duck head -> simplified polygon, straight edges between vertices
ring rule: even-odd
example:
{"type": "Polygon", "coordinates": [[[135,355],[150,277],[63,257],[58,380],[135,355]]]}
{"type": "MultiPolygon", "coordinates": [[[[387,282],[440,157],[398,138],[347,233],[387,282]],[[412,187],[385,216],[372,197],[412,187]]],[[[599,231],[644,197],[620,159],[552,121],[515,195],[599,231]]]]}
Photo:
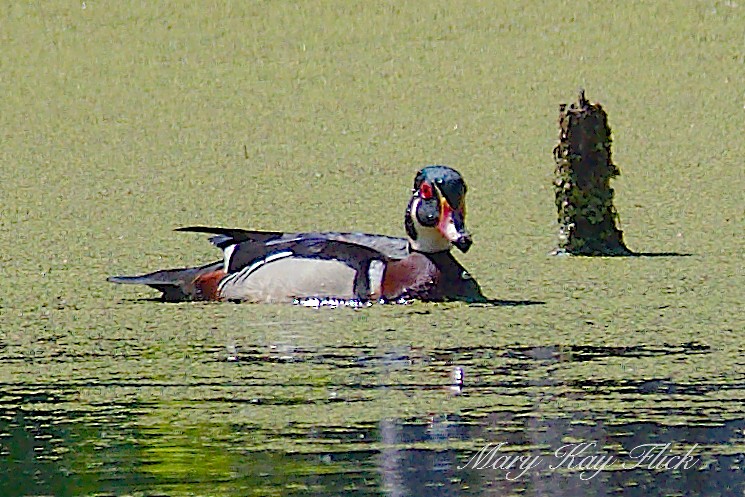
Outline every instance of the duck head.
{"type": "Polygon", "coordinates": [[[466,185],[460,173],[447,166],[436,165],[426,167],[418,172],[414,181],[413,194],[406,210],[405,219],[405,226],[411,250],[426,253],[448,251],[453,245],[463,252],[467,252],[472,244],[472,237],[465,227],[465,203],[466,185]]]}

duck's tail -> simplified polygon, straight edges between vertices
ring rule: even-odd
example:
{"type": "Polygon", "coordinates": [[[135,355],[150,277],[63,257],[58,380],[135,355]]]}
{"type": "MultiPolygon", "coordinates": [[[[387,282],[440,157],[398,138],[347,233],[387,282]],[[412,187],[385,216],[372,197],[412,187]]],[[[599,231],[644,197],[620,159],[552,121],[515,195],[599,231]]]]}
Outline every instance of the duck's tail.
{"type": "Polygon", "coordinates": [[[223,262],[219,261],[199,267],[161,270],[139,276],[113,276],[106,279],[110,282],[120,284],[140,284],[149,286],[162,292],[161,299],[168,302],[173,302],[203,300],[218,300],[217,285],[220,279],[225,275],[223,262]]]}

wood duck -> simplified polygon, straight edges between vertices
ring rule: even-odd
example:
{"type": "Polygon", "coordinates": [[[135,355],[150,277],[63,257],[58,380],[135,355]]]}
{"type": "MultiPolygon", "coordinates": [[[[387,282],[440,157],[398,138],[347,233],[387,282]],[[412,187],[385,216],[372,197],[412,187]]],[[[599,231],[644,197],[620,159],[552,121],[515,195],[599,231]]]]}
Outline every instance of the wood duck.
{"type": "Polygon", "coordinates": [[[184,227],[177,230],[212,234],[209,240],[223,251],[224,260],[198,267],[162,270],[139,276],[114,276],[107,279],[114,283],[147,285],[162,292],[161,298],[166,301],[208,300],[258,302],[290,302],[308,298],[328,298],[356,301],[418,299],[426,301],[460,300],[470,302],[486,302],[478,284],[450,253],[452,245],[466,253],[472,244],[472,238],[465,226],[465,203],[466,185],[461,175],[450,167],[437,165],[425,167],[417,173],[404,220],[407,239],[359,233],[320,232],[316,233],[288,233],[205,227],[184,227]]]}

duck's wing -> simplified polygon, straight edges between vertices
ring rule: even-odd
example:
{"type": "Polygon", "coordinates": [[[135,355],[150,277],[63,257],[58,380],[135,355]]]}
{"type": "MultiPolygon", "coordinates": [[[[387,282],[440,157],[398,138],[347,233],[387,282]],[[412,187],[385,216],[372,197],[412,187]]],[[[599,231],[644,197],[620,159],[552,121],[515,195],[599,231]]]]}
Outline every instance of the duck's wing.
{"type": "Polygon", "coordinates": [[[260,241],[253,238],[244,238],[239,242],[223,233],[219,243],[224,246],[224,269],[227,275],[220,281],[217,291],[223,299],[274,302],[290,301],[297,298],[325,297],[332,298],[367,300],[380,294],[385,265],[391,260],[381,252],[369,247],[335,239],[315,237],[305,234],[292,238],[286,236],[260,241]]]}
{"type": "Polygon", "coordinates": [[[191,227],[178,230],[212,234],[210,241],[224,251],[223,261],[192,268],[165,269],[142,275],[109,277],[108,281],[121,284],[144,284],[161,291],[163,299],[169,301],[200,300],[225,300],[280,301],[306,297],[330,297],[365,300],[379,294],[385,266],[393,258],[375,248],[346,240],[370,240],[357,234],[329,233],[289,233],[253,231],[215,227],[191,227]]]}

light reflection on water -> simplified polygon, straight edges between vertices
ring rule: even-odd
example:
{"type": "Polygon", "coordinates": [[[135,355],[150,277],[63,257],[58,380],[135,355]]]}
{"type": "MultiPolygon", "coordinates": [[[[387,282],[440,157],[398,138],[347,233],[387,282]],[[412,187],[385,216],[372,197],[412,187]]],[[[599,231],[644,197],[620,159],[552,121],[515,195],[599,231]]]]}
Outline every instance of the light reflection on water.
{"type": "Polygon", "coordinates": [[[694,344],[659,347],[606,348],[586,347],[480,348],[424,351],[401,346],[383,350],[360,345],[319,350],[290,330],[269,345],[250,347],[231,344],[224,350],[204,349],[200,360],[214,366],[239,368],[243,375],[233,383],[205,376],[183,383],[178,376],[159,382],[114,380],[106,382],[13,383],[3,385],[0,397],[0,495],[164,494],[243,495],[251,494],[436,496],[465,495],[743,495],[745,488],[744,458],[745,420],[728,409],[718,412],[706,396],[714,389],[730,389],[734,402],[744,394],[742,384],[724,382],[700,386],[680,384],[670,378],[569,380],[551,372],[561,362],[583,363],[600,357],[671,358],[707,354],[707,348],[694,344]],[[671,444],[671,452],[682,453],[698,443],[692,454],[699,460],[692,469],[661,471],[613,466],[584,481],[577,470],[548,468],[558,462],[553,453],[563,445],[596,442],[584,455],[606,454],[625,462],[634,448],[644,444],[671,444]],[[314,414],[341,405],[373,410],[380,397],[415,399],[423,395],[441,400],[442,409],[422,410],[410,406],[408,417],[380,415],[377,419],[346,425],[333,417],[314,414]],[[538,457],[542,464],[518,477],[503,468],[462,468],[486,444],[503,444],[500,455],[538,457]],[[296,372],[305,365],[329,367],[347,381],[320,385],[300,374],[286,385],[255,368],[268,365],[296,372]],[[512,408],[467,403],[485,396],[495,403],[501,398],[518,397],[524,402],[512,408]],[[620,400],[602,411],[582,402],[585,395],[620,400]],[[449,372],[465,370],[463,391],[454,390],[449,372]],[[271,424],[271,413],[296,413],[295,419],[271,424]],[[456,413],[449,407],[455,396],[465,404],[456,413]],[[253,414],[269,411],[270,419],[254,419],[253,414]],[[555,409],[555,403],[568,402],[569,410],[555,409]],[[636,404],[647,406],[645,412],[633,413],[636,404]],[[498,367],[490,359],[503,358],[498,367]],[[255,384],[245,384],[255,374],[255,384]]]}

